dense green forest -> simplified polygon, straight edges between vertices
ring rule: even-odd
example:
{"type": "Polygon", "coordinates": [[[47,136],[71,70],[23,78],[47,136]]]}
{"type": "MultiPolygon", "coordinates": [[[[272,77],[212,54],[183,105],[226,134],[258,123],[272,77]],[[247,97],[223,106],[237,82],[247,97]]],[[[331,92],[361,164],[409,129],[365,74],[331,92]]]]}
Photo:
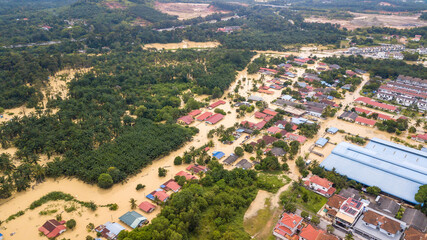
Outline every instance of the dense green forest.
{"type": "MultiPolygon", "coordinates": [[[[65,175],[77,177],[89,183],[96,183],[101,174],[108,173],[114,183],[122,181],[129,175],[137,172],[156,158],[177,148],[190,139],[197,129],[180,127],[174,123],[175,119],[193,109],[200,107],[202,103],[196,101],[187,93],[182,106],[179,95],[190,89],[194,92],[219,96],[235,78],[236,71],[244,68],[254,53],[240,50],[223,51],[219,49],[207,51],[181,50],[174,52],[148,51],[138,47],[131,52],[117,52],[100,56],[92,61],[96,64],[90,73],[76,76],[69,84],[69,99],[63,99],[53,96],[48,100],[47,111],[10,121],[0,126],[0,140],[3,147],[15,146],[19,149],[15,157],[29,166],[25,169],[7,167],[8,173],[6,177],[2,177],[1,182],[10,184],[0,196],[9,196],[12,189],[25,190],[31,180],[37,180],[29,174],[23,187],[18,187],[23,175],[21,171],[30,172],[39,162],[38,154],[45,154],[49,157],[58,154],[63,158],[56,158],[43,169],[42,179],[46,176],[56,177],[65,175]],[[59,109],[55,114],[48,113],[54,108],[59,109]],[[166,120],[165,124],[155,123],[166,120]]],[[[5,157],[4,165],[9,167],[10,157],[5,157]]]]}
{"type": "Polygon", "coordinates": [[[422,78],[427,80],[427,69],[421,65],[417,65],[409,64],[401,60],[379,60],[371,58],[364,58],[361,56],[342,56],[340,57],[329,57],[322,60],[326,63],[331,64],[337,64],[344,68],[349,69],[362,69],[369,72],[373,76],[379,76],[383,78],[395,78],[399,75],[403,75],[422,78]]]}
{"type": "Polygon", "coordinates": [[[170,200],[163,207],[160,214],[147,226],[142,228],[138,228],[130,232],[122,231],[119,235],[119,239],[161,240],[172,239],[213,239],[236,240],[248,240],[252,238],[244,230],[242,224],[244,213],[256,196],[257,188],[255,184],[257,177],[257,173],[251,169],[249,171],[236,168],[231,171],[224,170],[222,165],[217,162],[212,162],[209,166],[210,171],[207,172],[205,177],[200,180],[200,185],[196,182],[192,182],[185,185],[181,191],[172,195],[170,200]]]}

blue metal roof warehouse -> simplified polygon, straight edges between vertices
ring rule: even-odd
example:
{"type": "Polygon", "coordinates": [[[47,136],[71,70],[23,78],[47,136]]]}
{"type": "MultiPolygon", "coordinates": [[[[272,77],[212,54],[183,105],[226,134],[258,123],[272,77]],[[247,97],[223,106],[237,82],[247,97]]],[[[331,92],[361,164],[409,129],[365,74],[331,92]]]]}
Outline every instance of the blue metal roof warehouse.
{"type": "Polygon", "coordinates": [[[416,203],[414,196],[421,185],[427,184],[427,153],[377,138],[373,138],[364,148],[345,142],[340,143],[334,148],[332,152],[320,165],[325,167],[326,171],[335,168],[336,172],[349,178],[369,186],[378,186],[384,192],[395,196],[412,203],[416,203]]]}

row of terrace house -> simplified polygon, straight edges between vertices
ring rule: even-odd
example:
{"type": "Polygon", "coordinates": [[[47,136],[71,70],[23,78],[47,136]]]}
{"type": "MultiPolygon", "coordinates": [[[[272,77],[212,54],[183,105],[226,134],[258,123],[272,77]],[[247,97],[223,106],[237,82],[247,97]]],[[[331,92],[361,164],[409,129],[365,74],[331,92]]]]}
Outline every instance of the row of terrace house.
{"type": "Polygon", "coordinates": [[[415,106],[419,109],[425,111],[427,110],[427,80],[418,78],[414,78],[406,76],[400,75],[396,81],[392,81],[388,82],[384,85],[380,86],[376,97],[381,100],[394,101],[401,105],[406,106],[415,106]]]}

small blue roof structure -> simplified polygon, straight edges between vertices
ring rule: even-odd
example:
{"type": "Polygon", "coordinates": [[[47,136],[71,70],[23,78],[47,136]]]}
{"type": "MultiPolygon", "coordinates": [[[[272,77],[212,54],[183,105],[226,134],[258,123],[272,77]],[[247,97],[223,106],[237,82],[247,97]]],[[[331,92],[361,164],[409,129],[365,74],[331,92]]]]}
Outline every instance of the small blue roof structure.
{"type": "Polygon", "coordinates": [[[314,122],[308,120],[308,119],[300,117],[301,118],[293,118],[291,119],[291,123],[298,125],[305,123],[309,124],[313,124],[314,122]]]}
{"type": "Polygon", "coordinates": [[[297,82],[297,83],[300,87],[304,88],[308,85],[304,82],[297,82]]]}
{"type": "Polygon", "coordinates": [[[327,132],[333,134],[337,133],[339,130],[339,129],[335,127],[332,127],[328,128],[327,132]]]}
{"type": "Polygon", "coordinates": [[[335,98],[332,96],[328,96],[327,99],[329,100],[333,100],[335,98]]]}
{"type": "Polygon", "coordinates": [[[127,225],[134,229],[135,228],[142,226],[147,220],[147,218],[146,218],[140,214],[134,211],[130,211],[118,218],[127,225]]]}
{"type": "Polygon", "coordinates": [[[418,204],[414,197],[420,186],[427,184],[427,153],[425,152],[373,137],[366,147],[357,146],[346,142],[342,142],[335,147],[332,152],[320,165],[330,172],[333,168],[340,174],[368,186],[377,186],[384,192],[397,197],[411,203],[418,204]]]}
{"type": "Polygon", "coordinates": [[[323,147],[330,141],[328,139],[324,138],[320,138],[314,143],[318,146],[323,147]]]}
{"type": "Polygon", "coordinates": [[[213,157],[217,158],[218,160],[225,156],[225,153],[220,151],[214,151],[213,153],[213,157]]]}

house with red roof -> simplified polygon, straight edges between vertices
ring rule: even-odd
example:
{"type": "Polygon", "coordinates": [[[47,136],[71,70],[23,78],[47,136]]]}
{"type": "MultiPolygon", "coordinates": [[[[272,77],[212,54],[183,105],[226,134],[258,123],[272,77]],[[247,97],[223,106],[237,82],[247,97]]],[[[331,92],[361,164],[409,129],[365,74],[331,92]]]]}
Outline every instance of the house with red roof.
{"type": "Polygon", "coordinates": [[[298,239],[297,232],[297,231],[302,229],[302,223],[303,219],[301,216],[291,213],[285,213],[287,212],[283,213],[280,219],[276,225],[273,231],[273,235],[280,239],[286,240],[289,239],[298,239]]]}
{"type": "Polygon", "coordinates": [[[301,229],[299,236],[300,238],[298,239],[303,240],[316,240],[319,235],[323,231],[315,228],[310,224],[308,224],[308,225],[301,229]]]}
{"type": "Polygon", "coordinates": [[[412,136],[412,139],[417,141],[427,143],[427,133],[423,134],[420,134],[412,136]]]}
{"type": "Polygon", "coordinates": [[[272,120],[274,117],[274,116],[269,115],[265,117],[264,120],[264,121],[268,122],[272,120]]]}
{"type": "Polygon", "coordinates": [[[322,178],[316,175],[314,175],[304,182],[304,185],[311,190],[323,196],[328,197],[332,196],[335,193],[336,189],[332,187],[333,185],[333,183],[328,180],[324,178],[322,178]]]}
{"type": "Polygon", "coordinates": [[[280,128],[276,126],[273,126],[269,128],[268,127],[267,132],[270,134],[275,134],[281,131],[281,130],[280,128]]]}
{"type": "Polygon", "coordinates": [[[254,128],[256,124],[248,121],[242,121],[240,124],[241,126],[250,128],[250,129],[254,128]]]}
{"type": "Polygon", "coordinates": [[[181,187],[175,180],[171,179],[161,185],[160,187],[165,190],[167,191],[172,190],[174,192],[178,192],[181,188],[181,187]]]}
{"type": "Polygon", "coordinates": [[[197,179],[196,177],[184,171],[181,171],[177,173],[176,176],[183,176],[186,178],[187,182],[188,180],[197,179]]]}
{"type": "Polygon", "coordinates": [[[55,219],[51,219],[51,220],[46,221],[38,230],[44,234],[49,239],[57,237],[61,234],[66,231],[66,227],[55,219]]]}
{"type": "Polygon", "coordinates": [[[346,72],[346,75],[349,75],[351,77],[357,74],[353,71],[351,70],[346,70],[345,74],[346,72]]]}
{"type": "Polygon", "coordinates": [[[267,90],[263,89],[259,89],[258,92],[261,93],[269,94],[270,95],[275,93],[272,91],[267,90]]]}
{"type": "Polygon", "coordinates": [[[303,144],[307,139],[306,137],[302,136],[289,132],[286,135],[286,139],[290,140],[291,141],[297,141],[301,144],[303,144]]]}
{"type": "Polygon", "coordinates": [[[262,119],[266,117],[267,115],[258,111],[256,112],[255,113],[255,118],[262,119]]]}
{"type": "Polygon", "coordinates": [[[368,115],[372,114],[372,111],[365,109],[357,107],[355,107],[355,112],[359,114],[366,113],[364,114],[368,115]]]}
{"type": "Polygon", "coordinates": [[[377,113],[378,115],[377,119],[384,121],[389,120],[394,120],[393,118],[387,115],[379,113],[377,113]]]}
{"type": "Polygon", "coordinates": [[[202,114],[195,119],[199,121],[204,121],[208,118],[214,114],[210,112],[206,112],[202,114]]]}
{"type": "Polygon", "coordinates": [[[191,124],[194,120],[192,116],[188,115],[187,116],[183,116],[179,118],[178,118],[177,122],[180,124],[187,125],[191,124]]]}
{"type": "Polygon", "coordinates": [[[258,143],[258,144],[262,142],[263,140],[266,146],[267,146],[279,140],[279,139],[276,138],[271,136],[266,135],[264,136],[256,142],[258,143]]]}
{"type": "Polygon", "coordinates": [[[147,213],[150,213],[155,210],[156,206],[153,204],[147,201],[143,201],[138,207],[143,211],[147,213]]]}
{"type": "Polygon", "coordinates": [[[191,165],[187,167],[186,170],[197,174],[197,173],[202,172],[207,172],[208,168],[206,166],[196,165],[191,165]]]}
{"type": "Polygon", "coordinates": [[[268,122],[264,121],[262,121],[258,123],[256,124],[255,124],[254,128],[259,130],[263,128],[266,124],[268,122]]]}
{"type": "Polygon", "coordinates": [[[220,114],[221,113],[217,113],[213,115],[207,119],[206,118],[206,123],[214,125],[212,124],[215,124],[224,118],[224,115],[220,114]]]}
{"type": "Polygon", "coordinates": [[[155,200],[156,198],[162,202],[166,202],[168,200],[169,196],[166,192],[162,190],[160,191],[161,190],[157,190],[153,192],[152,193],[152,194],[154,197],[155,200]]]}
{"type": "Polygon", "coordinates": [[[267,108],[263,110],[263,113],[271,116],[276,116],[278,113],[275,111],[267,108]]]}
{"type": "Polygon", "coordinates": [[[194,118],[202,112],[201,110],[197,109],[192,111],[188,114],[188,115],[194,118]]]}
{"type": "Polygon", "coordinates": [[[398,112],[398,108],[395,106],[390,105],[374,101],[371,99],[367,97],[360,97],[356,99],[355,102],[365,105],[369,105],[375,108],[379,108],[380,109],[389,111],[394,112],[398,112]]]}
{"type": "Polygon", "coordinates": [[[216,102],[211,104],[211,105],[208,106],[208,109],[213,109],[217,107],[226,103],[225,101],[221,100],[220,100],[216,102]]]}
{"type": "Polygon", "coordinates": [[[369,119],[362,117],[358,116],[357,118],[356,116],[355,122],[361,125],[372,127],[375,125],[376,121],[371,119],[369,119]]]}

